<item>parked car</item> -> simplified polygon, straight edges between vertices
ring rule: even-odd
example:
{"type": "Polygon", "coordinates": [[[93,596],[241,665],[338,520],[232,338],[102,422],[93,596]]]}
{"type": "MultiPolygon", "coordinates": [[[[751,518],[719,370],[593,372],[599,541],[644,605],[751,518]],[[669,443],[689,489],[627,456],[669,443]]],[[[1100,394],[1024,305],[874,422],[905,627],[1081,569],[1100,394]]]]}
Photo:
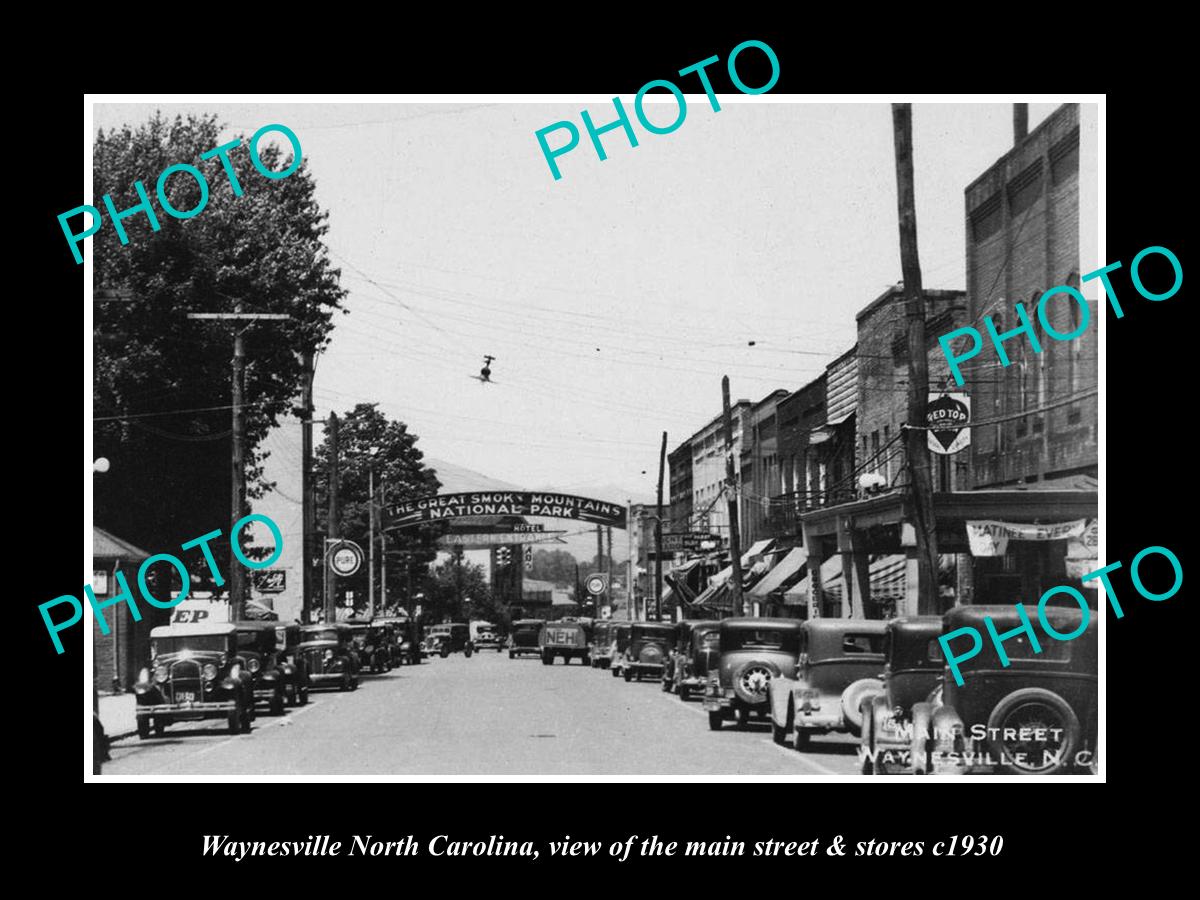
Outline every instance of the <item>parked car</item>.
{"type": "Polygon", "coordinates": [[[795,749],[803,749],[813,734],[844,731],[859,737],[863,719],[863,701],[884,693],[882,678],[884,666],[883,643],[886,621],[880,620],[833,618],[820,618],[805,621],[802,628],[801,651],[796,665],[772,680],[767,692],[774,741],[783,745],[788,733],[793,733],[795,749]]]}
{"type": "Polygon", "coordinates": [[[134,689],[136,700],[135,709],[138,737],[148,739],[152,728],[161,735],[168,724],[179,721],[219,718],[227,720],[230,733],[249,732],[254,714],[254,699],[252,677],[238,659],[237,628],[232,624],[177,624],[152,628],[150,633],[151,655],[150,667],[142,669],[134,689]]]}
{"type": "Polygon", "coordinates": [[[565,664],[569,664],[572,658],[578,658],[585,664],[589,664],[589,648],[587,634],[583,625],[576,621],[562,620],[547,622],[543,625],[539,637],[539,649],[543,665],[552,665],[556,656],[561,656],[565,664]]]}
{"type": "MultiPolygon", "coordinates": [[[[1065,642],[1044,637],[1039,641],[1041,653],[1034,653],[1026,635],[1016,635],[1003,643],[1010,665],[1002,667],[994,647],[986,639],[979,654],[958,664],[964,684],[958,686],[949,667],[943,672],[941,705],[920,703],[913,706],[913,723],[930,721],[929,733],[914,736],[914,772],[921,773],[961,773],[970,769],[1045,775],[1089,770],[1095,763],[1098,726],[1098,643],[1097,616],[1092,614],[1081,635],[1065,642]]],[[[987,634],[983,616],[989,616],[997,633],[1009,632],[1023,624],[1014,606],[964,606],[952,608],[943,618],[943,634],[968,626],[987,634]]],[[[1072,634],[1082,627],[1082,611],[1075,607],[1049,607],[1045,610],[1048,623],[1060,634],[1072,634]]]]}
{"type": "Polygon", "coordinates": [[[389,616],[374,618],[373,623],[382,626],[386,626],[390,631],[387,649],[393,667],[408,664],[416,664],[420,662],[420,642],[417,636],[416,622],[406,617],[389,616]]]}
{"type": "Polygon", "coordinates": [[[475,647],[474,643],[470,636],[469,626],[465,623],[446,623],[431,626],[427,631],[427,638],[438,635],[446,635],[448,640],[440,644],[437,650],[438,654],[446,658],[450,653],[461,652],[468,658],[473,654],[475,647]]]}
{"type": "Polygon", "coordinates": [[[509,639],[508,655],[511,660],[517,656],[532,655],[541,656],[540,634],[545,621],[540,619],[521,619],[513,622],[509,639]]]}
{"type": "Polygon", "coordinates": [[[611,641],[610,648],[610,663],[609,668],[613,677],[620,677],[625,653],[629,642],[632,622],[615,622],[610,630],[611,641]]]}
{"type": "Polygon", "coordinates": [[[357,689],[359,682],[358,658],[353,649],[352,627],[343,623],[321,623],[301,626],[301,641],[297,650],[307,669],[310,688],[332,686],[344,691],[357,689]]]}
{"type": "Polygon", "coordinates": [[[648,622],[634,622],[631,627],[629,642],[625,650],[622,666],[622,675],[627,683],[635,677],[640,682],[644,677],[661,678],[665,661],[675,634],[674,626],[666,623],[648,622]]]}
{"type": "Polygon", "coordinates": [[[751,716],[764,717],[768,715],[768,689],[782,673],[794,671],[800,650],[801,624],[799,620],[749,617],[725,619],[719,625],[719,653],[717,665],[709,669],[703,700],[711,729],[719,731],[724,721],[736,718],[738,727],[745,728],[751,716]]]}
{"type": "MultiPolygon", "coordinates": [[[[680,622],[677,644],[669,665],[672,690],[684,701],[688,700],[694,690],[703,691],[710,671],[715,668],[719,660],[719,648],[720,622],[715,620],[680,622]]],[[[664,679],[668,677],[664,671],[664,679]]]]}
{"type": "Polygon", "coordinates": [[[479,651],[486,649],[492,649],[500,653],[504,647],[504,642],[497,627],[489,624],[490,625],[482,625],[477,629],[476,636],[474,640],[474,650],[479,651]]]}
{"type": "Polygon", "coordinates": [[[286,703],[291,706],[305,705],[308,701],[309,681],[303,656],[299,651],[299,645],[302,639],[300,624],[280,625],[276,622],[277,665],[283,680],[286,703]]]}
{"type": "Polygon", "coordinates": [[[611,636],[612,623],[608,620],[600,620],[594,624],[590,643],[589,656],[591,666],[595,668],[607,668],[611,661],[611,636]]]}
{"type": "Polygon", "coordinates": [[[385,673],[391,670],[395,665],[392,646],[395,642],[394,634],[390,625],[377,619],[372,619],[368,626],[365,650],[366,654],[366,662],[371,673],[385,673]]]}
{"type": "Polygon", "coordinates": [[[384,671],[384,657],[388,655],[380,642],[380,634],[373,628],[371,620],[354,620],[343,623],[350,629],[351,639],[351,649],[356,659],[359,671],[373,674],[384,671]]]}
{"type": "Polygon", "coordinates": [[[255,703],[267,703],[271,715],[282,715],[284,710],[285,694],[284,680],[276,661],[277,640],[276,623],[272,621],[243,620],[235,623],[237,631],[237,659],[251,676],[255,703]]]}
{"type": "Polygon", "coordinates": [[[888,621],[883,642],[884,668],[882,677],[885,694],[869,695],[860,702],[868,706],[862,713],[861,748],[864,774],[883,774],[895,767],[910,765],[914,734],[928,733],[928,719],[919,722],[912,719],[914,706],[923,702],[932,702],[939,693],[945,661],[938,639],[942,631],[942,616],[905,616],[888,621]]]}

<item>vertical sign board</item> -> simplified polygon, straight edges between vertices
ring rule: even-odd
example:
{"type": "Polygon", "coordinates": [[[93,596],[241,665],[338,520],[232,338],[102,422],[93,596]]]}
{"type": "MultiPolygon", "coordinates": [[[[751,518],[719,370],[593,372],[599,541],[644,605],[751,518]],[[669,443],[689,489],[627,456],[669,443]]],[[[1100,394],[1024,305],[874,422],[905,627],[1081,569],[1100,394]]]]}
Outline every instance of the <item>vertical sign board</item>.
{"type": "Polygon", "coordinates": [[[931,452],[942,455],[954,454],[970,445],[970,426],[971,408],[969,395],[965,393],[954,393],[941,392],[928,394],[926,421],[928,446],[931,452]]]}

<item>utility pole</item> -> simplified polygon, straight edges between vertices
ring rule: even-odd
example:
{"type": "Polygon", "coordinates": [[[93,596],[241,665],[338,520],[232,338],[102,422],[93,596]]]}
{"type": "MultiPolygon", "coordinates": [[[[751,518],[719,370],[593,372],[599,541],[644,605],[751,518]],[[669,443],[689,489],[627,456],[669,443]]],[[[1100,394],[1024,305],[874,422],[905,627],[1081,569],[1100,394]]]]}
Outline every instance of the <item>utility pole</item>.
{"type": "Polygon", "coordinates": [[[662,528],[663,506],[663,488],[666,450],[668,435],[665,430],[662,434],[657,484],[655,531],[655,576],[654,593],[656,617],[661,622],[662,566],[662,528]]]}
{"type": "Polygon", "coordinates": [[[740,610],[742,615],[749,615],[749,610],[742,608],[742,576],[740,556],[740,539],[738,515],[738,492],[734,463],[729,381],[728,375],[722,378],[723,408],[723,417],[726,463],[726,483],[730,535],[732,606],[734,611],[740,610]]]}
{"type": "Polygon", "coordinates": [[[607,579],[609,599],[615,598],[615,592],[613,586],[613,562],[612,539],[612,526],[606,526],[607,552],[607,579]]]}
{"type": "MultiPolygon", "coordinates": [[[[229,581],[230,589],[229,621],[238,621],[244,618],[246,591],[246,571],[234,554],[234,526],[245,514],[245,426],[243,392],[245,361],[244,334],[249,324],[239,328],[235,326],[232,365],[232,460],[229,581]]],[[[240,302],[236,302],[233,313],[188,313],[188,319],[246,322],[261,320],[288,320],[290,316],[283,314],[243,313],[240,302]]]]}
{"type": "Polygon", "coordinates": [[[315,530],[315,501],[312,478],[312,464],[313,448],[312,444],[313,386],[313,353],[306,349],[302,355],[304,378],[302,397],[301,421],[302,443],[301,480],[302,502],[302,620],[306,623],[313,621],[311,613],[315,588],[313,576],[313,541],[315,530]]]}
{"type": "MultiPolygon", "coordinates": [[[[597,555],[596,564],[594,571],[598,573],[602,571],[604,567],[603,538],[602,525],[596,524],[597,555]]],[[[611,584],[605,589],[609,599],[612,599],[611,584]]]]}
{"type": "Polygon", "coordinates": [[[375,586],[375,507],[374,484],[374,466],[372,461],[368,466],[369,488],[369,541],[368,564],[368,598],[367,619],[374,618],[375,586]]]}
{"type": "MultiPolygon", "coordinates": [[[[380,607],[384,615],[388,615],[388,607],[386,595],[386,563],[387,555],[386,540],[387,532],[381,520],[379,532],[380,554],[380,607]]],[[[386,486],[385,477],[381,472],[380,487],[380,507],[381,512],[386,509],[386,486]]]]}
{"type": "Polygon", "coordinates": [[[338,418],[336,413],[331,413],[328,422],[330,451],[329,456],[328,489],[328,512],[326,538],[323,555],[325,622],[330,623],[336,621],[336,610],[332,579],[330,574],[329,553],[331,542],[336,539],[339,530],[338,519],[339,446],[338,437],[338,418]]]}
{"type": "Polygon", "coordinates": [[[627,501],[627,518],[626,525],[628,556],[627,565],[627,608],[634,602],[636,578],[636,570],[634,556],[633,517],[632,501],[630,497],[627,501]]]}
{"type": "Polygon", "coordinates": [[[911,477],[918,563],[918,614],[941,614],[937,581],[937,545],[935,511],[933,507],[931,466],[925,426],[928,394],[928,368],[925,329],[925,306],[918,251],[914,190],[912,140],[912,104],[892,104],[896,164],[899,230],[902,271],[907,314],[908,368],[907,426],[904,430],[906,454],[911,477]]]}

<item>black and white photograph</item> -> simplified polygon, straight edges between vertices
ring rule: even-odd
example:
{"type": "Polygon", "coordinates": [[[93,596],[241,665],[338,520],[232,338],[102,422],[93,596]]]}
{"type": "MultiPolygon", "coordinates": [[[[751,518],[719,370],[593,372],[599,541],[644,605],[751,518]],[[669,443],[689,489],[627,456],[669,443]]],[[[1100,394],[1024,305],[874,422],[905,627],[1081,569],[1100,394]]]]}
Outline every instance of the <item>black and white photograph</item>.
{"type": "MultiPolygon", "coordinates": [[[[63,258],[87,282],[91,407],[86,423],[91,582],[40,608],[49,645],[82,628],[91,720],[87,781],[191,778],[797,780],[1104,778],[1099,622],[1119,611],[1105,581],[1101,323],[1112,308],[1171,296],[1178,257],[1156,245],[1114,270],[1102,256],[1104,97],[806,97],[770,91],[773,54],[750,42],[745,76],[714,91],[692,71],[621,97],[87,97],[88,194],[61,217],[63,258]]],[[[1148,598],[1170,597],[1173,555],[1158,546],[1139,565],[1148,598]]]]}

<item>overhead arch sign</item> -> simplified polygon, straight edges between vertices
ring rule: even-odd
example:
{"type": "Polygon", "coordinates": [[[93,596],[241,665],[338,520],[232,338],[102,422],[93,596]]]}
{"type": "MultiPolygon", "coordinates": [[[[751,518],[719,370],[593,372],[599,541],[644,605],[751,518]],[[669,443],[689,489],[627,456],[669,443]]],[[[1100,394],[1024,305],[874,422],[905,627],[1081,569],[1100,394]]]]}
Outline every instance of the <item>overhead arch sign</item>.
{"type": "Polygon", "coordinates": [[[591,498],[555,493],[501,491],[444,494],[391,505],[388,509],[391,527],[404,527],[428,522],[465,517],[518,515],[562,518],[625,529],[626,525],[626,510],[625,506],[591,498]]]}

